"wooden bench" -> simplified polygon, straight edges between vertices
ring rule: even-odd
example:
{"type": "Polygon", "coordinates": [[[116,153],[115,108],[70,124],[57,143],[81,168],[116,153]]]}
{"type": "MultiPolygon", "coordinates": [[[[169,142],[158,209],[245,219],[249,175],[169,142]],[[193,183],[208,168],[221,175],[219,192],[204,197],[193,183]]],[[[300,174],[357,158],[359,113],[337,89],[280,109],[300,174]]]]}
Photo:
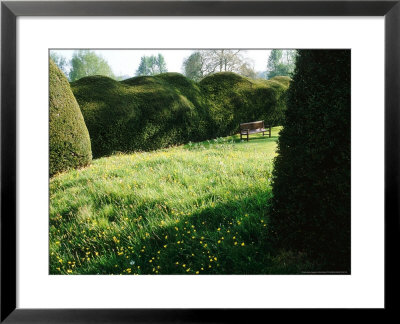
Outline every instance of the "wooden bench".
{"type": "Polygon", "coordinates": [[[269,137],[271,137],[271,126],[266,126],[264,125],[264,121],[255,121],[257,122],[241,123],[240,126],[240,140],[241,138],[241,141],[243,136],[247,136],[247,141],[249,141],[249,135],[263,132],[263,136],[265,135],[264,133],[267,132],[269,133],[269,137]]]}

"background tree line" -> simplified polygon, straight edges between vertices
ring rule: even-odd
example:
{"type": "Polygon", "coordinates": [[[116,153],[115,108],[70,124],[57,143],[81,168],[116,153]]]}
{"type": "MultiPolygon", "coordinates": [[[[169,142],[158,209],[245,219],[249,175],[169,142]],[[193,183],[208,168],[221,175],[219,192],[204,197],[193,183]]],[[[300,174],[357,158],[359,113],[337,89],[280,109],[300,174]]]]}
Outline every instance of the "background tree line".
{"type": "MultiPolygon", "coordinates": [[[[268,58],[266,58],[267,65],[265,71],[255,71],[253,63],[251,59],[245,56],[246,51],[242,50],[222,49],[214,49],[212,50],[199,50],[195,51],[188,57],[184,61],[182,65],[182,71],[185,76],[197,82],[209,75],[218,72],[233,72],[252,79],[268,79],[278,76],[291,76],[295,67],[296,54],[296,50],[272,50],[268,58]]],[[[64,57],[54,52],[50,53],[51,58],[60,69],[67,77],[70,83],[86,76],[97,75],[101,75],[109,77],[119,81],[131,77],[129,76],[116,76],[107,61],[102,57],[93,51],[87,50],[77,50],[69,61],[64,57]]],[[[163,55],[159,53],[158,55],[142,56],[138,68],[131,76],[156,75],[162,73],[168,72],[167,64],[163,55]]]]}
{"type": "MultiPolygon", "coordinates": [[[[50,53],[50,57],[53,61],[60,69],[63,72],[70,82],[73,82],[87,76],[100,75],[106,76],[118,80],[122,80],[130,76],[116,76],[108,63],[105,59],[93,51],[87,50],[79,50],[74,52],[71,60],[69,61],[64,57],[54,52],[50,53]]],[[[164,58],[162,54],[158,54],[157,56],[142,56],[139,66],[135,74],[136,76],[147,75],[154,75],[167,72],[167,66],[164,58]]]]}
{"type": "Polygon", "coordinates": [[[266,71],[256,72],[250,59],[244,56],[245,50],[234,50],[218,49],[216,50],[200,50],[196,51],[184,60],[182,68],[184,72],[185,76],[195,81],[199,81],[209,75],[218,72],[234,72],[243,76],[255,79],[259,78],[264,79],[269,79],[278,76],[291,76],[295,66],[296,54],[296,50],[272,50],[269,57],[266,71]]]}

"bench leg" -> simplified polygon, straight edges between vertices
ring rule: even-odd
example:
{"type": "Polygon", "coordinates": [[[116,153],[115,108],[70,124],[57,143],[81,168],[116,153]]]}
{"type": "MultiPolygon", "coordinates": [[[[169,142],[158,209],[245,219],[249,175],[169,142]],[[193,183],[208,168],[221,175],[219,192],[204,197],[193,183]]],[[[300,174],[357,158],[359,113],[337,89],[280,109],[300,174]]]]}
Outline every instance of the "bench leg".
{"type": "Polygon", "coordinates": [[[263,132],[263,137],[265,135],[263,131],[262,134],[263,132]]]}
{"type": "Polygon", "coordinates": [[[247,134],[247,141],[249,141],[249,134],[247,134]]]}
{"type": "Polygon", "coordinates": [[[269,127],[269,137],[271,137],[271,127],[269,127]]]}

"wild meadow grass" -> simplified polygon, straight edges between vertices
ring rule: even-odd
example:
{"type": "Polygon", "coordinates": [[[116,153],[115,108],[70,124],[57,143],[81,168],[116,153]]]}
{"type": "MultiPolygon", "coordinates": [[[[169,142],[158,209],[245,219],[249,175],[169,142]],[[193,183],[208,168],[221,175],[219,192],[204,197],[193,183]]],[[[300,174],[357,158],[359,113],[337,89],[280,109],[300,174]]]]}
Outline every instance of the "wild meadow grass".
{"type": "Polygon", "coordinates": [[[50,274],[244,274],[297,273],[306,266],[299,256],[286,252],[271,251],[267,237],[268,216],[267,208],[271,193],[271,175],[279,129],[273,128],[271,138],[253,135],[248,143],[235,136],[154,151],[112,156],[95,160],[90,167],[57,175],[50,180],[50,223],[49,230],[50,274]]]}

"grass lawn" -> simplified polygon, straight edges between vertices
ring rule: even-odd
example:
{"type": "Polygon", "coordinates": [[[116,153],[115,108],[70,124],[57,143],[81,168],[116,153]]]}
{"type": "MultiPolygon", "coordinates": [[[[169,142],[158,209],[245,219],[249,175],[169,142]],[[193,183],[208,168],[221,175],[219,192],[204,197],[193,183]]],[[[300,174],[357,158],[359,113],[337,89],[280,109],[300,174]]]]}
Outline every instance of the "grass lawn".
{"type": "Polygon", "coordinates": [[[279,130],[273,127],[271,138],[253,135],[249,142],[242,142],[236,136],[149,152],[113,156],[94,160],[90,167],[58,175],[50,179],[50,274],[240,274],[297,273],[308,268],[301,256],[286,252],[271,251],[267,241],[268,216],[266,207],[271,196],[271,172],[279,130]]]}

